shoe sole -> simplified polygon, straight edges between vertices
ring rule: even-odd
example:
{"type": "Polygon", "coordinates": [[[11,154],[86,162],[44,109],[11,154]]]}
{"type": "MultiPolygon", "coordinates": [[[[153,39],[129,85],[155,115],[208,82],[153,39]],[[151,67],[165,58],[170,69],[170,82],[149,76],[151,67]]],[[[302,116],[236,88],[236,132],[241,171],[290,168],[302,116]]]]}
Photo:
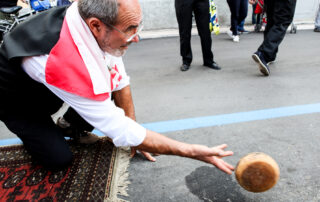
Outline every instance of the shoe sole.
{"type": "Polygon", "coordinates": [[[269,76],[270,73],[268,69],[262,62],[258,56],[259,55],[253,54],[252,57],[255,62],[259,64],[259,69],[262,74],[266,76],[269,76]]]}
{"type": "Polygon", "coordinates": [[[276,62],[275,61],[275,60],[271,61],[267,63],[268,66],[276,62]]]}

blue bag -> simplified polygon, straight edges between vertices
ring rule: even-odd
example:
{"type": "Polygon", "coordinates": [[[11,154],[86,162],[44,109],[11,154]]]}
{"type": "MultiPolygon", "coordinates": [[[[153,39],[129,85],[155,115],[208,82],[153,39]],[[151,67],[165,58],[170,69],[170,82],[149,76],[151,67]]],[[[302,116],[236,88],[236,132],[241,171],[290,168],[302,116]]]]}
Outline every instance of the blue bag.
{"type": "Polygon", "coordinates": [[[41,11],[46,10],[50,8],[51,8],[50,1],[48,0],[30,0],[30,2],[31,8],[35,10],[36,11],[41,11]]]}

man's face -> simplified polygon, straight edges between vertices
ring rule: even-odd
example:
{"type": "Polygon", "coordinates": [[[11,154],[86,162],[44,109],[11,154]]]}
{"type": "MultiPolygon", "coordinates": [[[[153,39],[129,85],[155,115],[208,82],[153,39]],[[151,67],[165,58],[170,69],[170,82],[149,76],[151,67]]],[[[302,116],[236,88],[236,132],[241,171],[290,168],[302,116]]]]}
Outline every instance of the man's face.
{"type": "Polygon", "coordinates": [[[120,5],[119,8],[119,12],[117,20],[117,24],[112,27],[104,25],[102,29],[103,33],[97,40],[102,50],[110,54],[118,57],[124,55],[129,45],[133,42],[138,42],[139,40],[138,36],[133,37],[129,42],[128,39],[136,33],[141,25],[142,21],[142,13],[139,4],[137,0],[119,0],[120,5]]]}

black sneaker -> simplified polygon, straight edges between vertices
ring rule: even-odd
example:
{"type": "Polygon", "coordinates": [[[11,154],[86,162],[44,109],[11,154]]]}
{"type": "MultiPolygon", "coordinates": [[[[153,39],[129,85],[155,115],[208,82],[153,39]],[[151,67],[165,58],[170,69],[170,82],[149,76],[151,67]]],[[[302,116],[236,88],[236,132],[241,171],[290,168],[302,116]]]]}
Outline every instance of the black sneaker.
{"type": "Polygon", "coordinates": [[[180,68],[181,71],[185,71],[189,70],[190,66],[189,64],[182,64],[182,66],[180,68]]]}
{"type": "Polygon", "coordinates": [[[81,143],[82,144],[92,144],[98,141],[99,139],[100,138],[96,135],[90,132],[86,131],[80,131],[72,127],[70,123],[66,121],[63,117],[59,117],[56,124],[63,132],[65,137],[69,137],[77,142],[81,143]]]}
{"type": "Polygon", "coordinates": [[[255,52],[252,56],[253,60],[259,64],[259,68],[261,73],[266,76],[269,76],[270,72],[269,68],[266,61],[263,56],[263,54],[259,51],[255,52]]]}
{"type": "Polygon", "coordinates": [[[320,32],[320,27],[315,27],[314,30],[314,32],[320,32]]]}

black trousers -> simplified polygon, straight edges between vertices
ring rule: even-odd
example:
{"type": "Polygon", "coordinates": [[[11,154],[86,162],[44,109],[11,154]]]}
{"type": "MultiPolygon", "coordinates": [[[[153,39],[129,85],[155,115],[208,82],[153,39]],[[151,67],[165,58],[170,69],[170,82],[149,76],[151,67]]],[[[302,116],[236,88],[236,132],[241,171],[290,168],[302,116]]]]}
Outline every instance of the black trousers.
{"type": "MultiPolygon", "coordinates": [[[[18,136],[22,141],[26,149],[36,161],[43,165],[47,168],[51,170],[56,170],[61,169],[67,166],[71,163],[72,159],[72,153],[64,137],[65,133],[54,123],[50,115],[42,112],[37,114],[36,109],[32,115],[28,113],[14,113],[6,117],[3,121],[9,130],[18,136]]],[[[70,107],[64,116],[64,117],[73,127],[78,126],[79,131],[82,130],[90,131],[94,128],[86,122],[70,107]]]]}
{"type": "MultiPolygon", "coordinates": [[[[72,153],[64,137],[65,133],[55,124],[51,117],[51,115],[58,111],[63,102],[43,85],[33,80],[21,71],[20,81],[22,82],[19,91],[15,92],[14,90],[6,92],[0,91],[2,96],[1,103],[1,119],[10,131],[17,135],[22,141],[26,149],[34,159],[49,169],[54,170],[61,169],[68,165],[72,160],[72,153]]],[[[73,127],[78,129],[78,131],[90,131],[94,128],[85,121],[70,107],[64,116],[64,117],[71,125],[73,127]]]]}
{"type": "Polygon", "coordinates": [[[182,59],[183,64],[191,64],[192,60],[191,40],[192,18],[192,12],[194,13],[197,27],[199,35],[201,40],[201,44],[203,57],[203,62],[205,65],[212,64],[213,60],[213,54],[211,50],[212,43],[211,34],[209,28],[210,15],[209,14],[209,4],[208,0],[175,0],[175,6],[177,21],[178,21],[180,40],[180,52],[182,59]]]}
{"type": "Polygon", "coordinates": [[[246,18],[248,10],[248,0],[227,0],[227,2],[229,6],[231,14],[231,30],[233,33],[233,35],[238,35],[238,25],[246,18]]]}
{"type": "Polygon", "coordinates": [[[277,51],[280,44],[284,38],[286,31],[288,27],[291,23],[293,19],[296,5],[296,0],[265,0],[264,3],[266,7],[267,17],[267,23],[266,28],[264,32],[264,41],[258,49],[263,55],[267,62],[276,60],[277,51]]]}

